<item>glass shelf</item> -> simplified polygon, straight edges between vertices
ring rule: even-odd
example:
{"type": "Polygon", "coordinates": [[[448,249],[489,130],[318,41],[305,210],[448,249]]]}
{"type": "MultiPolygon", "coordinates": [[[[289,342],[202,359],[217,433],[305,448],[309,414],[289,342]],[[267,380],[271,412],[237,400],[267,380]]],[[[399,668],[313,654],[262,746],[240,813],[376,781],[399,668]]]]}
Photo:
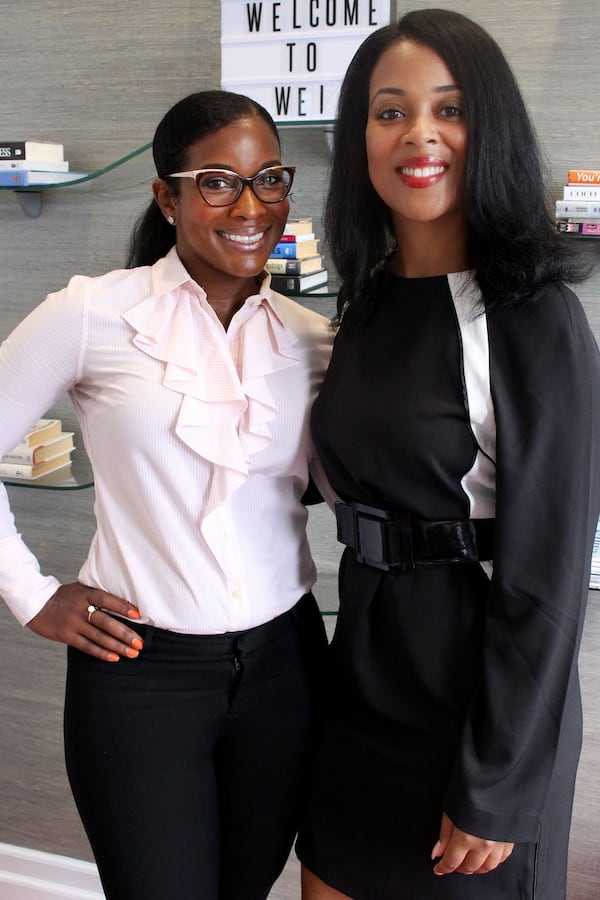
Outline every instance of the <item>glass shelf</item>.
{"type": "MultiPolygon", "coordinates": [[[[41,214],[43,192],[48,190],[91,191],[111,191],[135,186],[152,180],[156,175],[152,152],[152,143],[149,142],[106,166],[81,178],[66,182],[39,184],[15,187],[8,185],[0,185],[0,191],[10,191],[14,193],[23,211],[29,216],[35,218],[41,214]]],[[[325,135],[329,151],[330,149],[334,122],[327,120],[318,120],[302,121],[278,122],[278,130],[307,129],[321,129],[325,135]]]]}
{"type": "Polygon", "coordinates": [[[10,191],[14,193],[19,203],[28,216],[35,218],[40,216],[43,192],[50,190],[75,191],[112,191],[135,186],[152,180],[156,175],[152,153],[152,144],[148,143],[107,166],[74,181],[13,187],[9,185],[0,186],[0,191],[10,191]]]}
{"type": "Polygon", "coordinates": [[[15,487],[32,489],[70,491],[88,489],[94,486],[93,477],[91,466],[88,459],[83,453],[75,451],[72,455],[72,462],[70,470],[66,477],[60,470],[50,473],[35,480],[17,479],[1,479],[7,487],[15,487]]]}

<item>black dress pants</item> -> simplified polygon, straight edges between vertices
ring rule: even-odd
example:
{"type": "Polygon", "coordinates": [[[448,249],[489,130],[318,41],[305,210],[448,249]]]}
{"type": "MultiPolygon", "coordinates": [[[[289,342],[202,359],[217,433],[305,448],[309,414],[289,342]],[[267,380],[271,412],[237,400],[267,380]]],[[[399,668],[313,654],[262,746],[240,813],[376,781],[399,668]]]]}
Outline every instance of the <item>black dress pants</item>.
{"type": "Polygon", "coordinates": [[[295,834],[316,716],[316,699],[327,639],[313,595],[306,595],[292,611],[250,631],[206,636],[184,635],[136,625],[146,644],[138,659],[109,664],[69,647],[65,713],[65,747],[67,771],[77,806],[95,856],[107,900],[263,900],[286,863],[295,834]]]}

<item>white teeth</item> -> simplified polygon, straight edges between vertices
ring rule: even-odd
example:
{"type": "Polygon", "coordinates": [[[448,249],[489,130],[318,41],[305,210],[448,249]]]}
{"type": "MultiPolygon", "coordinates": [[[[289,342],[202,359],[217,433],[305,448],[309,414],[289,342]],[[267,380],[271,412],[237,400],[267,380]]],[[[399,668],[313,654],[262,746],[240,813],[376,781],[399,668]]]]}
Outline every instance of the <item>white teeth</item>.
{"type": "Polygon", "coordinates": [[[249,246],[260,243],[264,236],[264,232],[257,234],[250,235],[232,234],[222,232],[222,235],[228,240],[244,245],[249,246]]]}
{"type": "Polygon", "coordinates": [[[427,178],[438,174],[442,174],[445,170],[445,166],[431,166],[422,168],[402,167],[400,170],[403,174],[420,178],[427,178]]]}

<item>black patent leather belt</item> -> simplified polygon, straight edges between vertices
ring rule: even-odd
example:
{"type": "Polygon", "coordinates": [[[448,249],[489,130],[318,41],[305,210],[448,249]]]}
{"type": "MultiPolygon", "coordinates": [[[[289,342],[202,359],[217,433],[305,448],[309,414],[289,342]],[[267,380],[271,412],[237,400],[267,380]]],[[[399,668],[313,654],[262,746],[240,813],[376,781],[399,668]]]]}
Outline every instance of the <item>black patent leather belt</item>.
{"type": "Polygon", "coordinates": [[[336,502],[335,509],[337,524],[337,537],[340,542],[353,549],[357,561],[385,571],[406,572],[413,571],[416,565],[444,565],[493,559],[494,519],[480,519],[429,521],[419,520],[406,513],[392,512],[357,503],[336,502]]]}

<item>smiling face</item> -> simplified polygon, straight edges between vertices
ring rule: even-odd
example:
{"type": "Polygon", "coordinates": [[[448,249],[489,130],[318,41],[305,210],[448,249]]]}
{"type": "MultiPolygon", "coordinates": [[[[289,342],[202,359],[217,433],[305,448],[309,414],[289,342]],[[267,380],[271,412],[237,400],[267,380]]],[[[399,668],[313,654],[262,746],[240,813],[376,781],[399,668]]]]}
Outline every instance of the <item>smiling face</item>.
{"type": "MultiPolygon", "coordinates": [[[[165,182],[159,180],[155,188],[155,196],[165,216],[171,215],[175,219],[177,252],[189,273],[210,296],[248,296],[256,290],[255,278],[263,269],[267,258],[283,232],[289,210],[289,199],[274,203],[261,202],[249,186],[245,187],[237,201],[226,208],[210,206],[201,196],[192,178],[178,179],[179,193],[175,198],[165,182]]],[[[229,169],[244,177],[251,177],[264,168],[280,163],[280,149],[276,138],[269,126],[260,116],[254,115],[237,120],[191,145],[188,152],[185,169],[229,169]]]]}
{"type": "Polygon", "coordinates": [[[467,144],[466,126],[464,119],[462,93],[447,65],[431,48],[408,41],[401,41],[388,48],[379,60],[372,73],[369,92],[369,110],[366,131],[366,146],[370,179],[379,196],[390,209],[396,232],[401,233],[409,223],[446,222],[450,230],[460,225],[461,234],[464,228],[463,191],[467,144]]]}

